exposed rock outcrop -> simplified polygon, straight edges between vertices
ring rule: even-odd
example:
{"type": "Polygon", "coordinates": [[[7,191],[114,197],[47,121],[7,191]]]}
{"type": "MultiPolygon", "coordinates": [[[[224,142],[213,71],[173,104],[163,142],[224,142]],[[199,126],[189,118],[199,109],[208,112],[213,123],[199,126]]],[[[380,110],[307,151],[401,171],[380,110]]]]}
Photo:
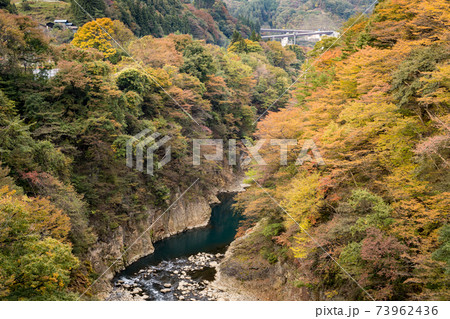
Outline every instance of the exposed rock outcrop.
{"type": "Polygon", "coordinates": [[[217,300],[311,300],[311,290],[301,285],[298,280],[302,276],[298,271],[298,267],[293,264],[291,259],[279,260],[274,263],[270,263],[261,255],[261,249],[266,246],[272,244],[270,239],[265,238],[261,233],[264,226],[265,220],[262,220],[244,235],[231,243],[226,253],[224,258],[217,268],[215,281],[210,284],[215,292],[214,298],[217,300]]]}
{"type": "MultiPolygon", "coordinates": [[[[216,195],[220,193],[238,192],[243,190],[241,177],[234,177],[222,182],[220,186],[212,186],[205,195],[193,195],[197,192],[191,192],[182,197],[166,213],[164,210],[152,209],[146,212],[146,218],[130,218],[127,223],[118,227],[109,237],[107,241],[100,241],[93,246],[87,256],[95,272],[101,275],[100,279],[91,287],[90,292],[103,300],[111,289],[111,281],[115,274],[139,259],[154,252],[153,243],[162,239],[193,228],[207,226],[211,216],[211,205],[220,202],[216,195]]],[[[181,190],[172,198],[173,203],[181,194],[181,190]]]]}

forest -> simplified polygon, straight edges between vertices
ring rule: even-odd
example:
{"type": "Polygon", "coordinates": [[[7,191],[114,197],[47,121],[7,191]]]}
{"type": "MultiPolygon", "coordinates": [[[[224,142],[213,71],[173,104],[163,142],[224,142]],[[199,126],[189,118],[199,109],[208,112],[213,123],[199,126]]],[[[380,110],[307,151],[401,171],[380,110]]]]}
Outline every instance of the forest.
{"type": "Polygon", "coordinates": [[[66,7],[80,27],[69,41],[56,38],[23,11],[23,7],[8,0],[0,0],[0,300],[96,300],[95,292],[83,293],[99,276],[86,256],[96,244],[108,241],[112,233],[129,222],[143,219],[149,209],[167,210],[179,192],[198,180],[192,191],[201,196],[224,174],[225,168],[211,161],[192,167],[192,138],[257,141],[263,139],[314,140],[326,165],[307,160],[301,166],[294,164],[302,143],[289,148],[288,165],[281,165],[274,146],[265,145],[260,151],[268,165],[247,167],[245,182],[252,185],[237,196],[236,208],[246,216],[245,230],[264,220],[263,234],[271,243],[260,252],[271,265],[283,259],[294,261],[298,267],[297,285],[321,292],[330,300],[337,296],[349,300],[449,300],[450,259],[450,175],[450,68],[449,64],[450,12],[447,0],[380,0],[370,15],[354,15],[354,1],[320,1],[322,7],[345,21],[339,39],[325,37],[311,49],[260,40],[258,24],[273,24],[271,1],[251,1],[248,5],[271,7],[266,10],[247,9],[262,14],[233,18],[220,0],[185,3],[177,0],[161,1],[82,1],[96,19],[92,21],[72,3],[66,7]],[[126,167],[126,141],[144,129],[171,136],[172,161],[152,176],[126,167]]]}
{"type": "Polygon", "coordinates": [[[182,34],[172,34],[158,39],[150,35],[138,38],[121,21],[103,17],[83,25],[69,44],[59,44],[45,34],[31,18],[15,14],[8,5],[0,14],[0,106],[0,194],[0,298],[7,300],[74,300],[96,276],[85,257],[94,243],[107,239],[109,234],[129,220],[142,218],[149,207],[166,208],[177,189],[184,189],[196,178],[200,179],[194,192],[202,193],[218,173],[216,166],[205,164],[200,169],[192,167],[190,160],[191,138],[250,138],[256,113],[267,107],[290,85],[292,76],[297,72],[296,53],[275,42],[259,43],[241,37],[239,41],[254,48],[251,53],[238,49],[228,50],[182,34]],[[172,162],[152,177],[125,166],[125,148],[128,138],[147,128],[171,136],[172,162]],[[52,70],[58,70],[55,76],[50,75],[52,70]],[[113,35],[117,45],[106,33],[113,35]]]}
{"type": "Polygon", "coordinates": [[[450,183],[449,169],[450,141],[449,90],[450,86],[449,59],[450,13],[447,1],[386,0],[379,3],[370,17],[358,20],[350,19],[344,27],[349,29],[337,42],[333,39],[324,39],[311,50],[302,68],[304,72],[292,90],[296,105],[269,114],[259,122],[255,135],[259,139],[280,138],[302,140],[313,138],[326,165],[318,165],[313,160],[297,167],[294,163],[302,143],[291,149],[291,165],[280,166],[278,151],[267,145],[261,152],[268,162],[268,166],[256,166],[248,172],[248,182],[254,186],[238,196],[240,208],[257,220],[264,216],[268,222],[263,232],[272,239],[271,254],[264,254],[271,261],[283,258],[293,258],[301,265],[298,284],[325,292],[329,297],[344,296],[346,300],[429,300],[448,300],[450,263],[449,237],[450,183]],[[282,247],[290,248],[287,257],[282,247]],[[355,280],[342,271],[342,266],[355,280]]]}
{"type": "Polygon", "coordinates": [[[357,13],[361,13],[375,2],[368,0],[322,0],[318,1],[306,0],[254,0],[250,1],[240,0],[225,0],[228,9],[232,15],[239,18],[244,21],[247,19],[262,26],[274,28],[316,29],[338,29],[342,23],[357,13]]]}

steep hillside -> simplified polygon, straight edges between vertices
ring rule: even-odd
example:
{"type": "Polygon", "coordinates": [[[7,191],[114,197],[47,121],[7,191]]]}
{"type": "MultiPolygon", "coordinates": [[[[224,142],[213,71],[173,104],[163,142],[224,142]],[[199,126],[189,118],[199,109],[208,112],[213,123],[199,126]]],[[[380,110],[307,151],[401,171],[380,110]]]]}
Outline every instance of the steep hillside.
{"type": "MultiPolygon", "coordinates": [[[[201,157],[201,165],[194,165],[193,139],[237,141],[237,150],[242,156],[249,150],[243,145],[265,143],[259,151],[267,165],[245,166],[249,188],[238,195],[236,207],[247,217],[240,231],[246,235],[233,243],[219,269],[221,284],[258,299],[403,300],[448,300],[450,264],[450,91],[450,12],[447,0],[381,0],[371,16],[346,21],[342,38],[325,38],[306,54],[299,46],[282,47],[279,41],[262,42],[256,33],[247,38],[234,31],[228,49],[208,42],[225,43],[229,17],[221,1],[195,1],[193,5],[177,1],[97,0],[83,2],[97,20],[86,22],[84,14],[65,2],[31,3],[33,16],[15,14],[25,10],[27,4],[0,0],[0,300],[69,300],[97,298],[115,272],[152,251],[154,241],[207,223],[218,192],[236,189],[234,180],[243,167],[232,164],[228,146],[220,162],[201,157]],[[35,20],[56,18],[55,5],[66,8],[81,25],[72,40],[56,41],[35,20]],[[149,133],[165,137],[163,146],[149,153],[161,162],[170,150],[171,158],[165,165],[156,165],[150,156],[138,161],[144,145],[155,145],[149,133]],[[269,139],[288,139],[287,165],[280,160],[281,145],[269,144],[269,139]],[[312,140],[318,148],[305,153],[304,140],[312,140]],[[177,32],[187,26],[197,38],[177,32]],[[146,136],[145,141],[134,136],[141,133],[146,136]]],[[[327,7],[328,1],[316,2],[322,7],[310,9],[311,1],[303,1],[305,11],[326,10],[345,19],[352,11],[327,7]]]]}
{"type": "Polygon", "coordinates": [[[319,29],[339,29],[342,23],[351,16],[366,9],[374,1],[366,0],[323,0],[319,1],[303,0],[252,0],[248,1],[238,0],[225,0],[228,8],[231,14],[236,17],[246,18],[252,21],[257,22],[262,26],[277,28],[319,29]]]}
{"type": "Polygon", "coordinates": [[[49,22],[52,22],[56,19],[62,19],[73,20],[73,15],[70,9],[70,3],[67,1],[28,1],[16,0],[12,1],[17,9],[18,13],[30,16],[36,21],[44,25],[49,22]]]}
{"type": "MultiPolygon", "coordinates": [[[[232,51],[194,39],[190,35],[174,34],[161,38],[149,36],[138,38],[120,21],[103,18],[87,23],[80,28],[71,44],[58,45],[46,36],[43,29],[29,17],[0,11],[0,225],[0,298],[8,300],[29,299],[33,300],[76,299],[87,289],[97,276],[112,267],[102,279],[103,283],[126,264],[152,252],[154,241],[187,229],[206,225],[210,211],[209,203],[218,201],[214,196],[232,180],[237,167],[229,167],[225,156],[222,163],[207,161],[200,166],[193,166],[192,138],[241,139],[251,135],[257,110],[273,102],[291,84],[291,75],[295,73],[295,54],[276,43],[249,42],[256,51],[249,55],[232,51]],[[130,139],[144,130],[170,138],[166,145],[171,148],[171,161],[163,167],[155,167],[153,174],[133,168],[127,166],[126,155],[130,139]],[[131,52],[132,58],[123,54],[107,34],[112,35],[131,52]],[[150,232],[142,232],[154,224],[150,232]]],[[[99,291],[103,286],[101,281],[86,296],[99,291]]],[[[162,148],[154,154],[160,161],[165,154],[162,148]]]]}
{"type": "Polygon", "coordinates": [[[56,19],[66,19],[80,26],[87,22],[92,20],[90,16],[97,18],[107,17],[120,20],[138,36],[152,35],[156,37],[161,37],[175,32],[190,34],[197,39],[202,39],[209,43],[214,43],[222,46],[227,44],[234,30],[238,30],[246,37],[250,36],[252,30],[258,28],[253,23],[245,19],[235,18],[231,16],[222,0],[202,1],[187,2],[180,0],[157,1],[151,0],[76,0],[57,1],[37,0],[33,1],[21,0],[13,0],[9,6],[20,13],[30,16],[36,21],[44,25],[56,19]]]}
{"type": "MultiPolygon", "coordinates": [[[[106,16],[123,21],[137,36],[153,35],[159,37],[176,32],[187,34],[191,34],[194,38],[206,40],[207,43],[213,43],[221,45],[226,45],[235,28],[245,34],[250,35],[251,29],[229,14],[227,9],[222,0],[217,0],[186,2],[179,0],[158,1],[152,0],[121,0],[107,1],[99,0],[93,1],[81,0],[77,0],[78,3],[96,18],[106,16]]],[[[86,14],[77,4],[72,1],[72,10],[75,16],[76,21],[80,24],[91,20],[86,14]]]]}
{"type": "MultiPolygon", "coordinates": [[[[280,165],[279,150],[267,145],[261,152],[268,165],[254,167],[247,180],[254,185],[239,197],[239,206],[248,216],[258,219],[266,216],[270,221],[261,233],[273,240],[259,251],[269,262],[282,264],[286,254],[297,263],[299,272],[294,280],[287,281],[286,285],[301,285],[329,299],[372,299],[383,300],[420,299],[449,300],[449,255],[450,169],[449,41],[450,13],[447,1],[386,0],[377,5],[375,12],[369,19],[357,21],[337,44],[330,48],[332,42],[326,39],[316,45],[304,67],[308,74],[299,80],[294,93],[297,103],[292,107],[268,114],[258,125],[256,136],[261,139],[279,138],[299,140],[299,145],[290,149],[288,166],[280,165]],[[306,138],[314,140],[326,165],[321,165],[315,152],[305,157],[303,165],[296,165],[295,161],[306,138]]],[[[260,266],[247,264],[248,277],[260,266]]],[[[236,256],[239,268],[246,267],[236,256]]],[[[251,286],[243,280],[242,286],[251,286]]]]}

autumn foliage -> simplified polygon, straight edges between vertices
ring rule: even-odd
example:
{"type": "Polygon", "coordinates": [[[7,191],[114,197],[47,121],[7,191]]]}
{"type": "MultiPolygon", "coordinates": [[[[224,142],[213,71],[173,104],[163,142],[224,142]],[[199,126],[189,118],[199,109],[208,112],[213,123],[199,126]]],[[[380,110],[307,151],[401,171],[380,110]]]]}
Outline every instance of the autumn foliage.
{"type": "MultiPolygon", "coordinates": [[[[192,167],[192,138],[246,138],[253,132],[256,113],[269,104],[290,84],[291,77],[296,71],[293,59],[281,62],[286,55],[292,57],[292,52],[278,47],[263,47],[258,42],[252,44],[261,50],[246,52],[231,52],[184,34],[171,34],[163,38],[148,36],[137,39],[121,21],[102,18],[81,25],[71,43],[59,45],[29,18],[0,11],[0,226],[0,300],[69,300],[78,298],[94,280],[116,256],[93,256],[99,247],[107,247],[113,238],[127,232],[130,224],[152,219],[167,209],[173,200],[194,181],[199,181],[191,191],[194,196],[207,196],[212,184],[221,186],[234,173],[227,163],[204,162],[200,167],[192,167]],[[126,146],[130,138],[145,130],[169,136],[173,159],[165,167],[156,169],[153,177],[126,166],[126,146]],[[91,262],[105,257],[106,262],[91,262]]],[[[217,30],[216,21],[206,12],[197,9],[193,11],[209,22],[212,34],[222,40],[225,36],[217,30]]],[[[155,230],[152,240],[161,239],[167,232],[164,225],[155,230]]],[[[94,298],[99,284],[88,291],[83,298],[94,298]]],[[[100,0],[89,4],[101,11],[100,0]]],[[[227,14],[225,7],[216,7],[222,14],[227,14]]],[[[83,13],[78,11],[77,18],[84,22],[83,13]]],[[[120,250],[129,245],[125,239],[120,250]]],[[[162,158],[163,154],[156,152],[154,156],[162,158]]]]}
{"type": "MultiPolygon", "coordinates": [[[[279,156],[266,147],[262,152],[269,163],[263,167],[255,167],[251,175],[265,190],[254,184],[251,189],[239,196],[239,206],[250,216],[268,216],[275,224],[283,221],[288,233],[297,232],[280,243],[289,246],[305,272],[299,280],[310,283],[315,289],[340,298],[389,300],[408,299],[448,299],[448,247],[449,189],[449,79],[448,64],[450,15],[446,1],[389,0],[380,2],[370,18],[362,19],[351,27],[336,45],[327,50],[333,39],[323,39],[310,53],[310,59],[302,66],[308,72],[300,78],[293,93],[296,102],[295,106],[271,113],[258,123],[257,138],[314,139],[326,164],[322,167],[309,162],[298,168],[292,163],[286,167],[279,165],[279,156]],[[267,191],[295,219],[296,223],[266,196],[267,191]],[[368,293],[360,289],[350,277],[324,251],[332,256],[368,293]]],[[[292,157],[299,152],[299,147],[292,147],[292,157]]]]}
{"type": "Polygon", "coordinates": [[[117,53],[117,50],[123,50],[133,38],[133,34],[121,21],[115,20],[113,21],[108,18],[100,18],[98,19],[84,24],[77,32],[72,42],[73,45],[83,49],[94,48],[103,53],[107,58],[117,53]]]}

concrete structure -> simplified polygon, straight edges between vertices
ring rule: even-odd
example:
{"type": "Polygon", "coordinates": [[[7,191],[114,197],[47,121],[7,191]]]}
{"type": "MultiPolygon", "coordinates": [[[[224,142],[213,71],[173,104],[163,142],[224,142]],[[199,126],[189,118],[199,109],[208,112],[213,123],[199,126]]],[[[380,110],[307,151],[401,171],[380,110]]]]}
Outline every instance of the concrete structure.
{"type": "Polygon", "coordinates": [[[68,20],[58,19],[48,23],[46,25],[47,28],[51,28],[51,29],[57,26],[61,27],[63,29],[69,29],[75,32],[79,28],[72,23],[68,20]]]}
{"type": "Polygon", "coordinates": [[[261,38],[264,39],[270,39],[274,41],[279,39],[283,46],[294,44],[296,44],[298,37],[300,40],[304,40],[314,42],[319,42],[324,35],[334,37],[338,37],[339,33],[335,31],[331,30],[327,30],[323,31],[319,30],[318,31],[310,30],[283,29],[270,29],[260,28],[261,33],[276,33],[271,35],[262,35],[261,38]]]}

